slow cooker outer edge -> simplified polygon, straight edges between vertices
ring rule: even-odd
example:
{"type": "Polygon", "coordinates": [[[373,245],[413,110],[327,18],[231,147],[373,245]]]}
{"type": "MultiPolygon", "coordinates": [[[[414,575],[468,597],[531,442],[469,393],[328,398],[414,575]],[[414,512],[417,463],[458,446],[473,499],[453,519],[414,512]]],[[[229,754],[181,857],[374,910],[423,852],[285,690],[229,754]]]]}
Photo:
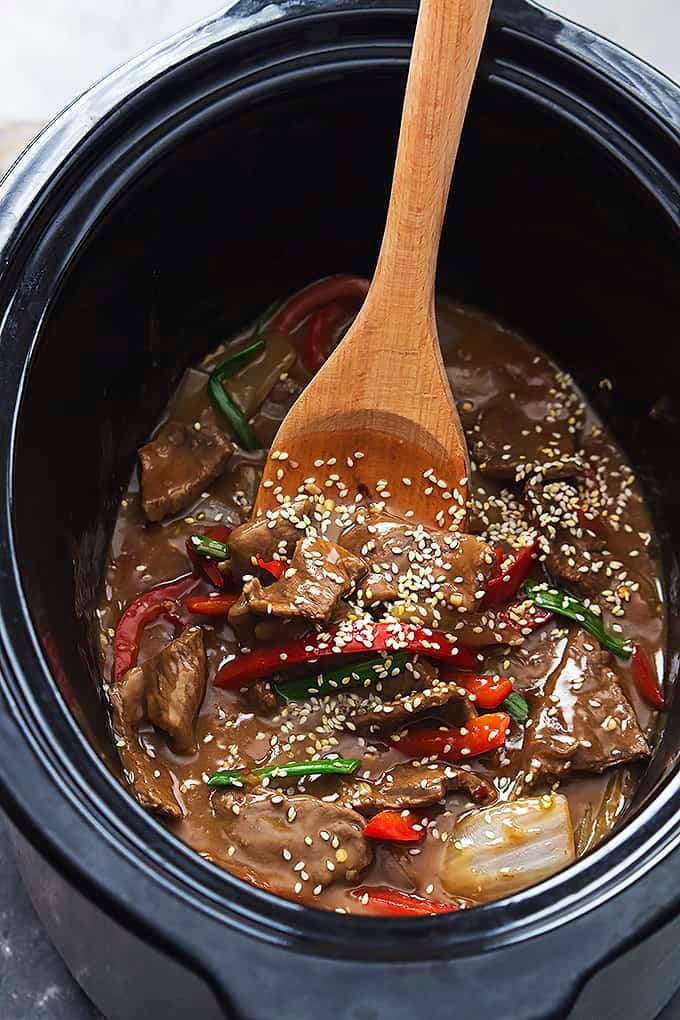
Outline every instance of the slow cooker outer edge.
{"type": "MultiPolygon", "coordinates": [[[[673,911],[677,901],[675,891],[678,883],[657,881],[650,887],[648,875],[634,890],[627,890],[626,896],[629,907],[625,911],[613,908],[615,901],[611,901],[602,908],[602,929],[595,943],[594,960],[605,946],[612,951],[621,945],[612,946],[612,932],[616,935],[615,943],[619,940],[621,933],[621,921],[624,917],[631,925],[635,918],[649,917],[647,924],[651,925],[673,911]]],[[[195,937],[199,935],[198,931],[191,933],[191,938],[179,930],[175,932],[170,941],[153,924],[148,930],[149,935],[177,951],[209,974],[214,985],[220,986],[224,984],[220,953],[211,948],[208,954],[200,959],[196,951],[195,937]]],[[[32,812],[28,811],[11,789],[5,787],[2,797],[7,799],[7,805],[16,822],[49,852],[54,850],[59,838],[56,824],[52,831],[35,819],[39,809],[34,807],[32,812]]],[[[17,789],[22,785],[26,788],[27,774],[34,770],[36,781],[40,781],[39,758],[32,765],[27,755],[21,756],[21,747],[14,727],[20,725],[20,720],[12,720],[10,706],[7,702],[0,723],[0,730],[9,747],[16,746],[25,773],[16,772],[13,777],[17,789]]],[[[585,976],[575,973],[565,974],[560,981],[555,970],[554,990],[556,1001],[554,1016],[561,1016],[565,1001],[575,995],[577,983],[585,976]]],[[[138,912],[135,908],[135,897],[137,890],[142,895],[145,888],[143,876],[130,875],[127,890],[127,905],[121,908],[121,914],[128,922],[136,924],[139,920],[138,912]]],[[[489,954],[485,957],[479,957],[469,969],[471,989],[476,981],[490,981],[494,976],[495,954],[489,954]]],[[[569,959],[569,945],[559,938],[559,930],[546,937],[540,956],[545,953],[558,954],[555,958],[569,959]]],[[[583,939],[579,938],[578,931],[583,918],[570,923],[570,937],[580,950],[593,940],[584,932],[583,939]]],[[[534,988],[530,995],[525,996],[522,1007],[528,1010],[524,1015],[528,1018],[532,1016],[532,1000],[540,991],[534,988]]],[[[542,14],[534,8],[527,8],[526,17],[536,18],[534,29],[537,33],[541,26],[542,14]]],[[[675,872],[678,865],[677,852],[664,863],[668,877],[675,872]]],[[[213,928],[205,928],[200,934],[202,938],[217,937],[222,930],[217,922],[213,928]]],[[[503,969],[521,962],[521,957],[509,953],[504,958],[503,969]]],[[[311,9],[318,10],[318,4],[297,4],[294,13],[305,13],[311,9]]],[[[249,3],[232,9],[229,14],[234,15],[242,7],[252,14],[255,6],[249,3]]],[[[3,606],[3,614],[10,625],[15,611],[3,606]]],[[[104,889],[91,885],[93,896],[106,898],[104,889]]],[[[96,861],[97,843],[95,838],[88,850],[93,853],[92,862],[96,861]]],[[[11,676],[12,666],[3,655],[3,668],[7,669],[7,676],[11,676]]],[[[70,818],[69,811],[65,810],[60,822],[69,817],[73,824],[77,823],[76,817],[70,818]]],[[[319,994],[323,994],[323,984],[329,980],[326,975],[318,984],[319,994]]],[[[393,979],[388,965],[384,973],[385,981],[393,979]]],[[[71,877],[76,880],[79,872],[73,870],[71,877]]],[[[515,11],[520,10],[520,5],[511,5],[515,11]]],[[[114,899],[108,898],[108,908],[112,905],[114,899]]],[[[523,947],[512,947],[514,953],[523,947]]],[[[379,998],[376,1002],[376,1009],[380,1006],[379,998]]],[[[176,920],[182,917],[178,912],[176,920]]],[[[436,980],[431,974],[429,980],[436,980]]],[[[541,989],[540,994],[547,990],[541,989]]]]}

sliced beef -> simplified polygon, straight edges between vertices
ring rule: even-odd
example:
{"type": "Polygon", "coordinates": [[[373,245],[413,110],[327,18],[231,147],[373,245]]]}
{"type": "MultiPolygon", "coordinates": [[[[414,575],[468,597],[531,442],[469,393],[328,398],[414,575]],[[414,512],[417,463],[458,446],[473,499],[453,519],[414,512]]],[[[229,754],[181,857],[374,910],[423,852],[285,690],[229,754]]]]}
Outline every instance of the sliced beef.
{"type": "Polygon", "coordinates": [[[461,791],[476,803],[487,803],[495,799],[496,794],[493,786],[483,778],[465,769],[450,765],[434,764],[424,765],[417,762],[404,762],[387,770],[376,780],[359,780],[347,784],[341,796],[343,801],[363,815],[370,816],[382,810],[397,810],[425,808],[442,802],[448,792],[461,791]]]}
{"type": "Polygon", "coordinates": [[[159,654],[135,669],[143,672],[146,692],[146,709],[149,720],[168,735],[170,748],[177,754],[190,754],[196,751],[195,729],[197,717],[205,694],[206,682],[206,660],[201,627],[189,626],[159,654]]]}
{"type": "Polygon", "coordinates": [[[212,483],[222,472],[233,451],[233,445],[222,430],[212,409],[206,407],[198,421],[200,428],[177,421],[167,422],[151,442],[140,448],[142,507],[147,520],[156,522],[171,514],[177,513],[195,501],[204,489],[212,483]]]}
{"type": "Polygon", "coordinates": [[[570,378],[542,355],[532,349],[507,330],[499,330],[481,316],[472,318],[466,312],[466,321],[457,326],[455,342],[446,342],[446,325],[442,331],[448,373],[468,442],[471,458],[485,467],[484,471],[504,478],[515,477],[512,465],[545,460],[544,450],[552,440],[568,453],[582,427],[584,409],[570,378]]]}
{"type": "Polygon", "coordinates": [[[561,620],[552,626],[548,626],[541,630],[531,642],[526,642],[510,650],[503,648],[492,654],[485,662],[485,672],[502,673],[512,678],[513,689],[523,695],[529,692],[538,698],[542,696],[548,679],[561,662],[567,640],[563,626],[564,621],[561,620]]]}
{"type": "Polygon", "coordinates": [[[327,802],[306,794],[287,795],[260,790],[248,793],[236,792],[221,793],[213,796],[214,813],[225,837],[230,864],[252,866],[267,885],[283,893],[292,893],[299,881],[311,892],[316,886],[326,887],[335,882],[352,879],[371,863],[373,855],[370,843],[363,835],[364,819],[351,808],[335,803],[327,802]]]}
{"type": "Polygon", "coordinates": [[[547,463],[535,468],[525,487],[525,494],[532,517],[539,530],[546,568],[556,583],[564,583],[578,594],[595,598],[608,583],[606,579],[606,564],[608,556],[605,550],[606,543],[601,520],[597,514],[588,513],[595,484],[578,457],[569,457],[547,463]]]}
{"type": "Polygon", "coordinates": [[[113,728],[117,747],[126,775],[140,803],[173,818],[181,817],[181,808],[176,798],[171,773],[164,764],[147,753],[142,742],[144,727],[151,723],[164,732],[173,751],[179,754],[190,754],[196,750],[195,724],[205,692],[206,680],[206,662],[201,628],[187,626],[180,636],[142,666],[134,667],[109,689],[113,728]]]}
{"type": "MultiPolygon", "coordinates": [[[[437,610],[437,627],[443,633],[452,635],[460,645],[472,650],[483,649],[500,645],[517,646],[522,644],[526,637],[545,622],[543,611],[537,610],[529,600],[516,598],[511,604],[462,614],[450,607],[439,606],[437,610]]],[[[389,613],[402,621],[421,625],[425,622],[419,612],[412,612],[401,603],[392,603],[388,609],[389,613]]]]}
{"type": "Polygon", "coordinates": [[[523,379],[514,379],[510,388],[510,400],[507,392],[488,390],[489,398],[482,401],[476,400],[473,412],[465,417],[464,423],[471,457],[482,474],[501,480],[514,478],[527,466],[574,453],[578,436],[583,426],[583,405],[570,380],[544,359],[537,359],[523,379]]]}
{"type": "Polygon", "coordinates": [[[606,656],[591,636],[583,630],[573,629],[570,633],[561,661],[547,679],[541,697],[531,698],[531,724],[526,731],[523,757],[527,781],[543,774],[559,776],[569,771],[602,772],[611,767],[645,757],[650,753],[634,712],[614,674],[606,665],[606,656]]]}
{"type": "Polygon", "coordinates": [[[342,545],[368,561],[371,568],[360,589],[367,605],[398,600],[411,605],[420,623],[428,623],[441,609],[450,608],[461,613],[472,610],[478,605],[494,566],[494,556],[489,544],[474,536],[432,529],[384,514],[375,514],[347,529],[340,538],[342,545]]]}
{"type": "Polygon", "coordinates": [[[512,609],[505,607],[460,615],[451,610],[443,609],[440,613],[439,626],[442,631],[454,635],[460,644],[471,649],[480,649],[501,644],[520,645],[526,637],[522,632],[523,626],[530,623],[523,611],[519,616],[513,603],[512,609]]]}
{"type": "Polygon", "coordinates": [[[423,712],[442,707],[454,699],[468,701],[468,693],[455,682],[436,681],[431,687],[412,693],[401,695],[390,701],[374,700],[369,708],[358,710],[351,715],[351,728],[364,729],[375,731],[388,726],[393,727],[423,712]]]}
{"type": "Polygon", "coordinates": [[[238,636],[242,646],[251,647],[254,642],[265,644],[276,644],[296,639],[309,632],[311,623],[303,618],[294,619],[277,617],[273,615],[259,616],[252,614],[245,595],[243,591],[228,613],[228,622],[238,636]]]}
{"type": "Polygon", "coordinates": [[[298,541],[305,536],[306,528],[312,524],[314,509],[314,501],[308,497],[281,506],[279,510],[247,522],[232,531],[229,540],[232,574],[236,581],[242,580],[245,575],[256,575],[266,582],[272,577],[267,572],[259,570],[256,558],[258,554],[263,560],[268,561],[276,557],[286,560],[290,558],[298,541]]]}
{"type": "Polygon", "coordinates": [[[244,585],[243,598],[250,611],[262,615],[272,615],[284,619],[302,618],[318,622],[327,622],[343,597],[351,591],[356,580],[366,572],[367,566],[364,560],[336,544],[321,538],[304,538],[297,542],[291,562],[281,579],[264,587],[258,578],[253,578],[244,585]]]}
{"type": "Polygon", "coordinates": [[[108,692],[111,709],[111,722],[116,746],[126,779],[130,784],[139,803],[145,808],[153,811],[169,819],[180,819],[183,813],[181,805],[177,798],[171,772],[166,765],[148,753],[143,742],[143,728],[146,721],[146,697],[144,677],[141,670],[131,670],[108,692]]]}
{"type": "Polygon", "coordinates": [[[503,398],[491,403],[479,413],[475,424],[468,434],[471,455],[481,473],[500,480],[513,479],[516,475],[518,467],[525,466],[554,457],[573,454],[577,446],[573,428],[567,422],[569,414],[563,411],[564,417],[547,425],[542,417],[535,421],[523,401],[520,394],[511,408],[503,398]]]}
{"type": "Polygon", "coordinates": [[[406,662],[405,668],[395,676],[391,675],[373,685],[384,701],[391,701],[399,697],[427,689],[438,683],[439,673],[437,666],[420,656],[416,656],[406,662]]]}

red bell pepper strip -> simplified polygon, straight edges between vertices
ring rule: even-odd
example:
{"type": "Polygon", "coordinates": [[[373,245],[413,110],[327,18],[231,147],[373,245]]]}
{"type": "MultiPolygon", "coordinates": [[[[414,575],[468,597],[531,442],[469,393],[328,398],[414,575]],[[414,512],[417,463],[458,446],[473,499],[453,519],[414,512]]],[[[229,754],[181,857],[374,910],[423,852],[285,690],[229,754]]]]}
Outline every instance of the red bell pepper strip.
{"type": "Polygon", "coordinates": [[[185,600],[185,605],[188,611],[194,614],[217,616],[225,616],[238,599],[239,597],[238,593],[231,592],[212,595],[196,596],[191,596],[185,600]]]}
{"type": "Polygon", "coordinates": [[[426,729],[396,734],[392,736],[398,750],[411,757],[436,757],[444,761],[459,761],[471,756],[483,754],[500,747],[504,744],[511,717],[502,711],[483,715],[469,720],[461,729],[426,729]]]}
{"type": "Polygon", "coordinates": [[[445,661],[462,669],[474,670],[480,665],[477,656],[467,648],[454,642],[437,632],[396,621],[371,623],[363,621],[356,624],[341,624],[321,634],[314,634],[279,645],[261,648],[239,656],[227,663],[218,671],[214,682],[217,687],[236,687],[301,664],[312,663],[327,657],[352,654],[365,654],[369,652],[406,650],[430,659],[445,661]]]}
{"type": "Polygon", "coordinates": [[[666,708],[664,698],[658,683],[655,671],[644,649],[636,642],[632,658],[632,670],[634,682],[637,690],[641,697],[653,708],[662,709],[666,708]]]}
{"type": "Polygon", "coordinates": [[[422,828],[415,828],[418,819],[410,813],[391,810],[384,810],[373,817],[364,828],[363,835],[371,838],[397,842],[412,842],[421,840],[424,835],[422,828]]]}
{"type": "Polygon", "coordinates": [[[283,561],[274,559],[267,561],[266,562],[259,553],[256,556],[256,560],[258,567],[269,572],[277,580],[281,578],[286,569],[286,565],[283,561]]]}
{"type": "MultiPolygon", "coordinates": [[[[208,581],[221,590],[224,586],[224,577],[216,563],[207,557],[200,555],[193,545],[190,537],[186,541],[186,550],[193,567],[194,575],[208,581]]],[[[221,525],[217,525],[205,529],[202,533],[209,537],[226,544],[232,529],[221,525]]]]}
{"type": "Polygon", "coordinates": [[[113,640],[113,650],[114,662],[113,671],[114,679],[118,680],[131,668],[136,664],[142,634],[146,625],[161,615],[171,613],[177,601],[197,584],[197,580],[190,574],[178,580],[160,585],[141,594],[129,604],[121,616],[116,628],[113,640]]]}
{"type": "Polygon", "coordinates": [[[492,710],[498,708],[501,704],[512,692],[512,680],[498,675],[490,675],[455,673],[449,675],[445,672],[441,679],[454,681],[474,696],[476,706],[484,710],[492,710]]]}
{"type": "Polygon", "coordinates": [[[267,332],[277,332],[287,334],[294,332],[312,312],[334,301],[340,301],[356,310],[362,305],[369,288],[369,281],[359,277],[341,274],[329,277],[312,284],[293,295],[274,315],[267,325],[267,332]]]}
{"type": "Polygon", "coordinates": [[[457,911],[461,908],[455,905],[432,901],[416,895],[385,887],[376,886],[372,887],[364,886],[351,890],[350,894],[353,898],[358,899],[365,905],[375,908],[374,913],[386,915],[415,916],[425,916],[457,911]]]}
{"type": "Polygon", "coordinates": [[[335,333],[339,328],[351,315],[347,308],[338,302],[332,302],[314,313],[309,322],[302,352],[302,358],[305,368],[312,374],[318,371],[327,359],[330,353],[335,333]]]}
{"type": "Polygon", "coordinates": [[[538,543],[535,538],[531,544],[518,550],[509,566],[497,576],[493,576],[488,583],[482,606],[488,608],[502,604],[510,600],[514,596],[528,576],[533,565],[538,547],[538,543]]]}

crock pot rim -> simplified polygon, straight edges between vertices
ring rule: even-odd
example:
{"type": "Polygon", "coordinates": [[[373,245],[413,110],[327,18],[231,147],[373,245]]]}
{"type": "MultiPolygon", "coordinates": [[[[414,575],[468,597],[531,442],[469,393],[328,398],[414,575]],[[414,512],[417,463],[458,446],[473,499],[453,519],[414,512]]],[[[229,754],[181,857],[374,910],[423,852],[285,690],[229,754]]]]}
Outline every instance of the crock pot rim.
{"type": "MultiPolygon", "coordinates": [[[[39,133],[0,179],[7,207],[0,215],[0,251],[9,252],[12,244],[25,230],[25,215],[36,206],[46,183],[78,144],[82,144],[96,125],[132,95],[131,80],[139,88],[201,51],[282,19],[309,17],[322,20],[345,14],[356,15],[375,13],[416,16],[411,0],[327,0],[324,11],[314,10],[313,0],[284,0],[276,6],[265,0],[231,0],[230,4],[127,61],[96,82],[56,115],[39,133]],[[46,174],[41,168],[44,163],[50,168],[46,174]]],[[[626,93],[627,101],[642,104],[661,130],[667,130],[676,140],[680,134],[679,84],[630,51],[544,7],[535,0],[494,0],[490,21],[530,41],[541,42],[597,72],[626,93]]],[[[5,269],[0,263],[0,287],[5,269]]]]}
{"type": "MultiPolygon", "coordinates": [[[[486,928],[493,914],[499,917],[513,904],[520,902],[539,901],[558,885],[563,892],[572,879],[576,882],[580,881],[579,876],[595,867],[605,854],[611,861],[612,849],[627,842],[618,838],[630,834],[628,826],[606,846],[572,868],[565,877],[559,877],[523,893],[509,901],[503,901],[483,907],[469,914],[447,919],[426,919],[406,922],[378,920],[352,917],[338,919],[339,927],[344,929],[347,940],[351,939],[353,925],[359,925],[368,937],[384,936],[388,929],[397,940],[401,934],[414,932],[413,924],[421,927],[423,931],[442,932],[445,926],[467,924],[471,918],[479,917],[479,922],[471,927],[486,928]]],[[[92,105],[93,94],[101,99],[100,117],[104,121],[112,111],[107,101],[105,85],[109,79],[79,100],[48,129],[43,137],[31,147],[30,151],[15,168],[6,184],[11,195],[14,190],[15,208],[19,208],[23,201],[25,212],[38,197],[40,189],[31,196],[31,167],[35,168],[46,160],[54,172],[60,164],[61,147],[64,143],[63,130],[65,120],[78,119],[80,104],[92,105]]],[[[164,837],[177,843],[196,865],[200,866],[204,875],[208,871],[214,872],[222,883],[226,882],[228,886],[237,885],[240,893],[246,889],[248,899],[253,903],[253,914],[261,916],[266,910],[271,915],[273,907],[289,917],[291,926],[302,927],[308,917],[322,918],[328,924],[328,915],[279,900],[257,890],[252,890],[204,862],[147,816],[116,785],[116,794],[123,798],[132,811],[139,812],[148,824],[155,826],[164,837]]],[[[48,678],[49,672],[30,625],[28,610],[22,595],[20,604],[22,619],[8,619],[7,611],[3,611],[1,659],[5,676],[13,674],[17,683],[22,672],[14,647],[15,638],[9,634],[9,626],[22,626],[33,645],[34,665],[39,665],[48,678]]],[[[26,831],[30,831],[35,842],[50,854],[52,860],[58,859],[61,866],[73,876],[77,875],[82,883],[82,876],[73,857],[63,856],[62,849],[51,840],[45,840],[43,829],[27,807],[11,795],[11,790],[6,789],[5,794],[12,817],[26,831]]],[[[147,55],[147,62],[152,56],[163,65],[156,68],[158,75],[176,65],[171,55],[175,52],[174,45],[164,44],[147,55]]],[[[343,3],[321,12],[315,12],[307,16],[314,21],[324,17],[355,16],[365,10],[365,5],[358,10],[349,8],[343,3]]],[[[658,816],[658,808],[662,805],[670,808],[670,802],[675,799],[680,780],[676,777],[667,782],[662,794],[655,800],[654,814],[658,816]]],[[[0,226],[0,244],[4,241],[11,256],[12,248],[10,243],[13,235],[25,234],[27,227],[24,217],[20,217],[13,229],[7,228],[4,238],[0,226]]],[[[120,902],[105,883],[97,882],[92,878],[92,889],[112,906],[120,908],[120,902]]],[[[677,840],[677,833],[660,832],[655,828],[658,852],[670,848],[677,840]],[[667,839],[664,846],[661,838],[662,834],[667,839]]],[[[179,63],[192,58],[205,50],[206,34],[192,52],[184,52],[179,63]]],[[[222,33],[215,31],[216,38],[212,39],[210,44],[221,45],[233,34],[228,28],[222,33]]],[[[175,43],[181,50],[185,49],[189,33],[176,37],[175,43]]],[[[447,938],[445,949],[450,952],[454,944],[460,949],[463,940],[447,938]]],[[[677,829],[677,811],[666,819],[666,827],[677,829]]],[[[395,13],[413,15],[413,11],[405,7],[392,7],[395,13]]],[[[114,72],[110,82],[112,89],[116,93],[119,72],[114,72]]],[[[14,582],[21,591],[17,565],[13,561],[14,582]]],[[[139,922],[139,913],[128,903],[128,914],[139,922]]],[[[18,411],[17,407],[12,426],[12,440],[14,442],[18,411]]],[[[67,150],[75,144],[75,138],[67,133],[67,150]]],[[[133,68],[144,62],[141,57],[126,66],[133,68]]],[[[87,130],[81,132],[79,143],[84,140],[91,126],[91,121],[87,130]]],[[[205,25],[219,28],[219,23],[211,19],[205,25]]],[[[580,897],[582,890],[576,890],[573,895],[575,900],[580,897]]],[[[629,864],[628,859],[620,861],[621,869],[629,864]]],[[[499,937],[503,928],[503,924],[493,934],[499,937]]],[[[611,53],[619,56],[619,51],[611,46],[611,53]]],[[[656,76],[662,85],[665,81],[660,74],[656,76]]],[[[647,867],[651,866],[653,859],[648,858],[646,862],[647,867]]],[[[69,724],[76,728],[69,712],[69,724]]],[[[119,95],[116,102],[122,102],[125,96],[119,95]]],[[[43,183],[50,175],[42,173],[43,183]]],[[[318,937],[318,931],[313,931],[311,937],[318,937]]],[[[663,112],[656,108],[656,113],[661,117],[663,112]]],[[[644,74],[657,74],[646,69],[644,74]]],[[[471,950],[478,947],[478,939],[471,950]]],[[[646,96],[647,103],[654,97],[646,96]]],[[[89,117],[94,112],[85,110],[89,117]]],[[[79,738],[85,740],[78,729],[79,738]]],[[[509,5],[501,4],[501,10],[509,5]]],[[[386,12],[384,8],[380,8],[380,13],[386,12]]],[[[88,753],[93,753],[88,744],[88,753]]],[[[583,909],[590,909],[590,903],[583,909]]],[[[532,14],[537,10],[532,6],[532,14]]],[[[257,26],[251,31],[259,31],[257,26]]],[[[533,29],[538,29],[538,22],[533,29]]],[[[629,58],[629,63],[636,58],[629,58]]],[[[264,28],[273,27],[268,24],[264,28]]],[[[520,31],[515,27],[512,31],[520,31]]],[[[13,555],[13,545],[10,551],[13,555]]]]}

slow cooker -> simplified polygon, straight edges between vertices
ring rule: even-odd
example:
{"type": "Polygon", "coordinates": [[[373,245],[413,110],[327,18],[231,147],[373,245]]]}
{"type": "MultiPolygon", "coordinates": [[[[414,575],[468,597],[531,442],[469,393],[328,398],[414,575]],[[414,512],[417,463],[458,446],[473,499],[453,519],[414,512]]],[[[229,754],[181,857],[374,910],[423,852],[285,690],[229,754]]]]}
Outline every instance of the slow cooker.
{"type": "MultiPolygon", "coordinates": [[[[10,172],[0,191],[0,640],[0,795],[13,825],[20,868],[39,914],[74,975],[109,1020],[200,1015],[205,1020],[306,1020],[325,1012],[336,1020],[407,1020],[493,1016],[495,1020],[651,1020],[680,985],[680,710],[674,708],[631,809],[616,832],[574,867],[540,886],[466,913],[408,921],[331,915],[271,897],[208,864],[137,806],[119,782],[100,700],[94,622],[98,588],[117,501],[135,463],[135,453],[185,367],[278,295],[335,271],[371,274],[381,234],[417,5],[408,0],[301,2],[262,5],[244,0],[123,66],[80,98],[48,127],[10,172]]],[[[439,290],[486,311],[543,344],[572,374],[627,449],[653,508],[671,608],[668,631],[669,687],[677,675],[680,525],[677,451],[680,434],[680,89],[618,47],[523,0],[496,0],[475,86],[446,219],[439,266],[439,290]]]]}

